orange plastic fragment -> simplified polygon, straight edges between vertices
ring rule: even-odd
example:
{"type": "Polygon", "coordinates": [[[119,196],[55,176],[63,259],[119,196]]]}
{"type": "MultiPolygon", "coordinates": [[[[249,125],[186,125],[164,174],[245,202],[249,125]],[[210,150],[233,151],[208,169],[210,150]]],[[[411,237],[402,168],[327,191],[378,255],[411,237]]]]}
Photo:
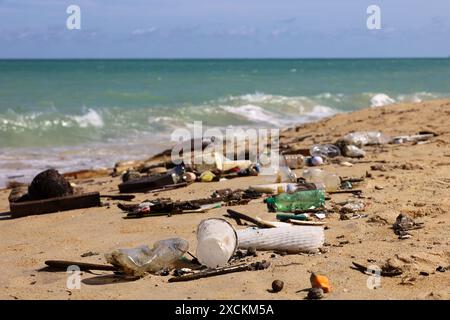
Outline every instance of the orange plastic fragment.
{"type": "Polygon", "coordinates": [[[325,293],[331,292],[331,285],[329,280],[326,276],[320,275],[318,275],[314,273],[312,273],[310,278],[311,286],[314,288],[322,288],[322,289],[324,292],[325,293]]]}

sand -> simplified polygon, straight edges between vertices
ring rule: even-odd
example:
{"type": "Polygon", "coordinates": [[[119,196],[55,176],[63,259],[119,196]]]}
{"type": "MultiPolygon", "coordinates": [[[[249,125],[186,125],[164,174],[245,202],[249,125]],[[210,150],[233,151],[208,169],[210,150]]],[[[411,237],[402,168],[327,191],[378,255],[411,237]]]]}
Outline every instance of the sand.
{"type": "MultiPolygon", "coordinates": [[[[450,268],[445,272],[436,271],[437,266],[450,267],[450,99],[412,104],[402,104],[342,114],[314,123],[283,130],[283,142],[292,143],[296,138],[313,135],[295,144],[299,147],[310,147],[313,143],[332,142],[352,130],[380,130],[391,135],[414,134],[421,130],[433,131],[439,135],[426,144],[387,145],[382,147],[366,147],[367,153],[365,160],[386,160],[387,171],[376,171],[369,169],[374,163],[362,163],[347,167],[337,164],[324,165],[324,169],[344,176],[363,177],[367,171],[373,175],[362,184],[367,207],[364,218],[344,220],[336,213],[327,218],[326,244],[322,253],[315,255],[299,254],[271,257],[272,252],[258,252],[258,257],[251,257],[249,261],[269,260],[272,264],[267,270],[242,272],[182,283],[168,283],[168,277],[150,276],[133,282],[119,281],[108,272],[83,272],[81,289],[68,290],[66,284],[68,273],[40,271],[47,259],[62,259],[98,263],[105,263],[103,254],[113,249],[152,243],[160,239],[177,236],[189,240],[191,253],[196,251],[196,226],[205,217],[223,217],[227,208],[214,209],[205,213],[122,220],[124,214],[116,207],[117,201],[109,201],[111,206],[78,210],[14,219],[0,219],[1,251],[0,299],[304,299],[307,293],[300,290],[310,287],[309,279],[311,270],[329,276],[333,289],[324,299],[450,299],[450,268]],[[375,290],[367,288],[368,276],[351,268],[352,260],[367,265],[381,265],[389,259],[393,265],[400,265],[406,271],[399,277],[381,277],[381,287],[375,290]],[[391,228],[397,215],[402,212],[425,224],[424,228],[411,231],[412,238],[400,241],[391,228]],[[274,279],[285,281],[284,289],[278,293],[268,292],[274,279]],[[91,251],[101,254],[83,258],[82,254],[91,251]]],[[[222,182],[196,183],[182,189],[167,191],[159,195],[177,199],[193,199],[209,196],[215,189],[230,188],[244,188],[251,184],[264,182],[264,177],[245,177],[222,182]]],[[[107,177],[75,182],[86,191],[116,192],[120,178],[107,177]]],[[[252,201],[249,205],[232,207],[236,210],[270,220],[275,219],[261,199],[252,201]]],[[[9,190],[0,190],[0,212],[9,212],[8,198],[9,190]]],[[[332,195],[332,201],[337,202],[352,199],[352,195],[332,195]]],[[[136,200],[152,199],[156,195],[139,193],[136,200]]]]}

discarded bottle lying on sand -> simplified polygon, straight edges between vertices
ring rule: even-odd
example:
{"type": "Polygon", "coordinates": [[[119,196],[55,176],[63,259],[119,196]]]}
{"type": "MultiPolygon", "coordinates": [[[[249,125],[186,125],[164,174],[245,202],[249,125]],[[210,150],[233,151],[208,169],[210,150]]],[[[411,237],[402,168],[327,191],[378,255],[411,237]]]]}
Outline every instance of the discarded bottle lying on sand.
{"type": "Polygon", "coordinates": [[[361,158],[365,156],[366,152],[363,150],[354,145],[345,145],[343,148],[343,154],[348,157],[355,158],[361,158]]]}
{"type": "Polygon", "coordinates": [[[361,146],[368,145],[385,144],[390,142],[390,138],[379,131],[359,131],[357,132],[353,132],[348,134],[343,137],[343,140],[347,143],[351,145],[361,146]]]}
{"type": "Polygon", "coordinates": [[[155,273],[169,267],[188,251],[189,245],[186,240],[178,238],[172,238],[158,241],[154,244],[152,249],[145,245],[130,249],[117,249],[105,255],[107,262],[115,266],[126,274],[128,275],[141,277],[147,273],[155,273]]]}
{"type": "Polygon", "coordinates": [[[319,156],[323,158],[333,158],[341,155],[340,149],[335,145],[333,144],[323,144],[319,145],[314,145],[310,148],[310,152],[311,156],[319,156]]]}
{"type": "Polygon", "coordinates": [[[317,168],[308,168],[303,171],[302,175],[306,181],[311,182],[318,184],[320,183],[324,185],[326,191],[334,191],[338,189],[341,183],[340,177],[336,174],[327,172],[321,169],[317,168]]]}
{"type": "Polygon", "coordinates": [[[288,167],[291,169],[297,169],[301,168],[305,166],[305,160],[306,162],[305,156],[298,154],[294,154],[292,155],[284,155],[285,162],[287,167],[288,167]]]}
{"type": "MultiPolygon", "coordinates": [[[[244,170],[249,168],[253,163],[249,160],[232,160],[227,158],[222,154],[218,152],[211,152],[209,153],[205,152],[204,154],[200,153],[192,158],[193,164],[188,167],[198,172],[211,171],[215,171],[226,172],[233,169],[238,168],[244,170]]],[[[185,163],[191,163],[190,162],[185,163]]]]}
{"type": "Polygon", "coordinates": [[[275,212],[273,211],[289,212],[302,211],[322,207],[325,203],[325,194],[323,190],[307,190],[303,191],[299,191],[292,193],[282,193],[276,196],[270,197],[265,200],[270,211],[275,212]]]}
{"type": "Polygon", "coordinates": [[[309,190],[320,189],[324,190],[324,184],[300,183],[276,183],[272,184],[265,184],[248,186],[250,190],[262,193],[273,194],[288,193],[292,193],[301,190],[309,190]]]}

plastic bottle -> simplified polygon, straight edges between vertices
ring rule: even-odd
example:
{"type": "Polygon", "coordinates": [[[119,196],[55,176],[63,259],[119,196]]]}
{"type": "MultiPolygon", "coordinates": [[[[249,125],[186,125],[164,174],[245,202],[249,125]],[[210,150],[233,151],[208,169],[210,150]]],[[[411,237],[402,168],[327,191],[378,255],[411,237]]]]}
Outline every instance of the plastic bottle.
{"type": "Polygon", "coordinates": [[[333,144],[323,144],[319,145],[313,145],[310,149],[310,155],[313,156],[319,156],[323,158],[333,158],[341,155],[340,149],[335,145],[333,144]]]}
{"type": "Polygon", "coordinates": [[[326,191],[334,191],[338,189],[341,183],[340,178],[337,174],[331,173],[326,172],[321,169],[317,168],[309,168],[304,170],[302,174],[306,181],[324,185],[326,191]]]}
{"type": "Polygon", "coordinates": [[[148,272],[154,273],[171,266],[176,261],[187,252],[189,245],[186,240],[178,238],[172,238],[158,241],[154,244],[152,249],[145,245],[130,249],[118,249],[105,255],[107,262],[117,267],[125,273],[125,274],[135,276],[142,276],[148,272]]]}
{"type": "Polygon", "coordinates": [[[385,144],[389,142],[390,138],[379,131],[361,131],[357,132],[353,132],[348,134],[343,137],[343,140],[349,144],[359,146],[379,144],[385,144]]]}
{"type": "Polygon", "coordinates": [[[273,211],[290,212],[294,212],[297,210],[305,210],[313,208],[319,208],[325,204],[325,193],[321,190],[306,190],[304,191],[299,191],[292,193],[283,193],[266,199],[266,202],[269,209],[273,211]]]}
{"type": "Polygon", "coordinates": [[[363,150],[354,145],[345,145],[343,148],[343,152],[345,156],[353,158],[361,158],[365,156],[366,152],[363,150]]]}
{"type": "Polygon", "coordinates": [[[291,169],[298,169],[304,167],[305,163],[305,157],[302,155],[298,154],[295,154],[291,155],[284,155],[286,165],[291,169]]]}

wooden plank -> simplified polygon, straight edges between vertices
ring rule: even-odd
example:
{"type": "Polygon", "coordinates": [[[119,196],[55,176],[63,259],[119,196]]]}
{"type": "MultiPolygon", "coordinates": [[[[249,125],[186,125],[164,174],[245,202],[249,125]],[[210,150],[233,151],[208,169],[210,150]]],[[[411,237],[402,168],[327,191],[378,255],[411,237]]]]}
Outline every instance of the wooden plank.
{"type": "Polygon", "coordinates": [[[99,270],[104,271],[117,271],[119,270],[115,267],[111,265],[104,265],[88,263],[72,261],[60,260],[48,260],[44,262],[48,266],[52,268],[66,270],[70,266],[75,265],[79,267],[81,271],[99,270]]]}
{"type": "Polygon", "coordinates": [[[160,189],[166,186],[174,184],[173,178],[169,175],[165,175],[163,176],[155,176],[138,179],[125,182],[122,183],[118,186],[121,193],[125,193],[144,192],[157,189],[160,189]]]}
{"type": "Polygon", "coordinates": [[[41,200],[18,202],[11,202],[10,205],[11,217],[17,217],[49,213],[92,207],[97,207],[101,205],[100,198],[100,194],[96,192],[74,195],[62,197],[59,197],[41,200]]]}

